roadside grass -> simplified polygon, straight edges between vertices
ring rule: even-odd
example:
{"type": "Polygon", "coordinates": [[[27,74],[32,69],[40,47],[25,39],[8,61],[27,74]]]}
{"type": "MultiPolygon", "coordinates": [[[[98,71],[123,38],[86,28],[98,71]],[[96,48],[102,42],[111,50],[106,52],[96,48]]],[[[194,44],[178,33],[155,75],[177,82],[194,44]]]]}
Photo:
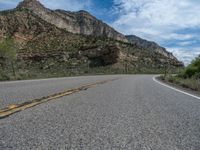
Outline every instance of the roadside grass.
{"type": "Polygon", "coordinates": [[[191,64],[186,67],[185,69],[181,70],[180,71],[177,75],[173,75],[168,73],[165,73],[165,75],[160,76],[160,79],[167,82],[184,87],[184,88],[188,88],[195,91],[200,91],[200,55],[194,59],[191,63],[191,64]]]}
{"type": "Polygon", "coordinates": [[[190,89],[196,91],[200,91],[200,79],[192,78],[183,78],[177,75],[165,75],[167,76],[162,75],[161,77],[160,75],[160,79],[167,82],[177,85],[181,86],[181,87],[190,89]]]}

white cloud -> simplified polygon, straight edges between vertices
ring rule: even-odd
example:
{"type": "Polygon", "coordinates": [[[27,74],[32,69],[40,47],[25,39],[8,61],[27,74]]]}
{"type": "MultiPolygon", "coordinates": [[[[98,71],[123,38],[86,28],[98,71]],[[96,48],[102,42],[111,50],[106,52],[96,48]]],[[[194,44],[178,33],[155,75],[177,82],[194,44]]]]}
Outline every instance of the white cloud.
{"type": "MultiPolygon", "coordinates": [[[[114,22],[114,26],[115,25],[120,28],[120,26],[127,25],[131,27],[131,26],[137,28],[142,28],[141,27],[150,29],[154,31],[155,29],[160,31],[163,32],[163,29],[169,31],[182,28],[192,27],[196,27],[200,25],[200,1],[198,2],[191,0],[137,0],[114,0],[115,4],[119,4],[118,5],[120,9],[115,9],[118,14],[120,15],[117,21],[114,22]]],[[[123,31],[126,32],[128,31],[123,31]]]]}
{"type": "Polygon", "coordinates": [[[186,65],[190,64],[193,59],[199,55],[200,55],[200,47],[197,47],[189,49],[182,49],[179,47],[170,47],[166,49],[171,52],[178,58],[182,61],[183,61],[185,65],[186,65]]]}
{"type": "MultiPolygon", "coordinates": [[[[176,30],[183,30],[187,28],[200,28],[200,1],[196,0],[114,0],[115,5],[114,8],[114,13],[119,15],[118,19],[111,25],[121,32],[125,34],[135,34],[143,38],[150,40],[155,41],[161,44],[165,43],[165,41],[174,40],[172,41],[188,40],[188,41],[195,38],[200,39],[200,35],[193,33],[188,32],[186,33],[177,33],[176,30]]],[[[181,49],[187,49],[183,47],[190,44],[188,43],[176,43],[180,46],[174,52],[178,53],[179,48],[183,55],[188,56],[185,52],[190,53],[190,51],[182,50],[181,49]]],[[[197,50],[193,50],[190,56],[193,57],[195,56],[197,50]]],[[[179,55],[176,56],[187,63],[187,60],[182,59],[183,57],[179,55]]]]}
{"type": "Polygon", "coordinates": [[[193,42],[194,41],[182,41],[184,42],[179,42],[176,44],[182,47],[186,46],[190,46],[193,42]]]}

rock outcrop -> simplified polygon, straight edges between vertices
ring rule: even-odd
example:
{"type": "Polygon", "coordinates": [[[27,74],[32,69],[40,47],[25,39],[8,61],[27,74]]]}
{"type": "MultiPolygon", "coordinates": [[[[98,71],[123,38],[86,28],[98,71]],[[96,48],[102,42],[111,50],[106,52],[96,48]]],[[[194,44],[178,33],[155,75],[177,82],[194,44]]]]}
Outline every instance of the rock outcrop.
{"type": "Polygon", "coordinates": [[[54,25],[59,28],[65,29],[67,31],[72,33],[89,35],[96,36],[101,36],[114,39],[117,40],[127,42],[127,41],[126,37],[122,34],[118,32],[111,27],[101,21],[97,19],[86,11],[83,11],[73,12],[61,10],[51,10],[46,8],[37,0],[24,0],[16,7],[19,9],[26,9],[30,10],[44,20],[54,25]]]}
{"type": "Polygon", "coordinates": [[[172,53],[169,52],[164,48],[158,45],[157,43],[149,41],[146,40],[141,38],[134,35],[127,35],[126,37],[130,43],[135,44],[135,45],[144,49],[148,49],[148,50],[157,52],[171,59],[177,60],[176,57],[174,57],[172,53]]]}
{"type": "Polygon", "coordinates": [[[90,62],[90,66],[93,67],[103,66],[112,65],[118,62],[120,52],[120,48],[116,47],[118,46],[112,45],[107,45],[103,46],[88,48],[82,48],[80,52],[79,50],[79,54],[84,56],[88,58],[90,62]]]}

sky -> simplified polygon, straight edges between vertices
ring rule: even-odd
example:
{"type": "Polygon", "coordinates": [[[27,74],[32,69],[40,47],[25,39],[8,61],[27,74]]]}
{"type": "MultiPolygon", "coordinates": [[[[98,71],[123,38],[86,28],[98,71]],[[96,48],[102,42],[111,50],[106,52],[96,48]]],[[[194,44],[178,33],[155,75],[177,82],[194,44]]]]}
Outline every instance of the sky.
{"type": "MultiPolygon", "coordinates": [[[[160,45],[164,47],[169,51],[173,53],[178,59],[182,61],[187,65],[196,57],[200,54],[200,0],[40,0],[40,2],[49,8],[54,9],[61,9],[73,11],[84,10],[89,12],[96,17],[101,20],[113,27],[120,32],[124,34],[129,35],[133,34],[145,39],[156,42],[160,45]]],[[[0,10],[10,9],[15,7],[22,0],[0,0],[0,10]]]]}

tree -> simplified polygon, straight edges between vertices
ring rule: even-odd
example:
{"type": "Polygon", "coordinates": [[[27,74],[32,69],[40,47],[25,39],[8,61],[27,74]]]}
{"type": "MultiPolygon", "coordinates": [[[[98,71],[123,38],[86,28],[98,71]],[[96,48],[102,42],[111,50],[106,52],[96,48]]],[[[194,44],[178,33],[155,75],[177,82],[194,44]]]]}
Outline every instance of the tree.
{"type": "Polygon", "coordinates": [[[17,46],[15,42],[14,43],[13,39],[7,38],[5,39],[3,39],[1,43],[0,41],[0,63],[2,70],[3,70],[7,69],[5,68],[11,66],[12,72],[13,72],[13,76],[16,77],[15,69],[14,64],[16,61],[16,54],[17,46]]]}
{"type": "Polygon", "coordinates": [[[195,58],[189,66],[187,66],[184,72],[184,77],[186,78],[190,78],[195,76],[199,78],[200,76],[200,55],[196,58],[195,58]]]}

